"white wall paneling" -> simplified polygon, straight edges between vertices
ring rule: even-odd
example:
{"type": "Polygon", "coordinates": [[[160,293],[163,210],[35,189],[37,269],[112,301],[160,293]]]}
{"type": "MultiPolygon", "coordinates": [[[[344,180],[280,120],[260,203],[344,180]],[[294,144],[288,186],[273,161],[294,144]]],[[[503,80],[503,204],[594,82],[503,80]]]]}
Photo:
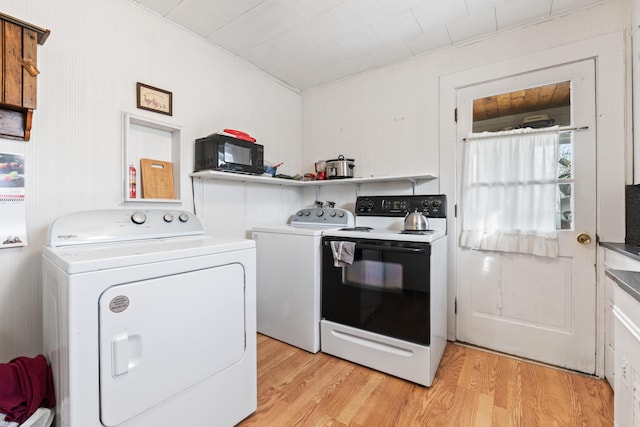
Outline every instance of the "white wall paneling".
{"type": "MultiPolygon", "coordinates": [[[[303,166],[339,153],[355,158],[359,174],[365,176],[404,173],[433,173],[439,177],[439,192],[447,194],[449,203],[448,216],[453,215],[455,200],[455,163],[454,90],[440,90],[451,83],[451,75],[466,73],[471,78],[489,79],[581,58],[600,55],[598,61],[598,140],[602,142],[598,150],[598,219],[598,233],[601,239],[620,242],[624,237],[624,184],[631,165],[625,155],[630,146],[630,87],[627,72],[628,55],[625,37],[629,24],[630,3],[626,0],[618,0],[543,23],[500,33],[493,37],[427,54],[399,64],[303,92],[303,166]],[[482,76],[474,75],[484,68],[482,76]]],[[[455,291],[454,259],[451,254],[455,244],[455,231],[449,226],[449,278],[448,325],[450,338],[455,337],[455,318],[453,314],[455,291]]]]}
{"type": "MultiPolygon", "coordinates": [[[[0,152],[24,153],[26,162],[26,198],[28,247],[0,250],[0,264],[4,267],[0,282],[0,363],[20,355],[34,355],[41,350],[41,247],[45,242],[47,227],[57,217],[71,211],[122,207],[122,112],[180,127],[182,144],[180,148],[180,195],[182,203],[163,206],[192,210],[193,204],[190,174],[193,170],[193,147],[195,139],[225,128],[241,129],[253,135],[265,148],[265,158],[285,162],[281,172],[299,171],[301,128],[301,96],[255,68],[127,0],[58,0],[54,2],[42,2],[38,0],[4,0],[2,4],[2,12],[52,31],[47,43],[38,49],[38,108],[34,113],[31,139],[28,143],[0,139],[0,152]],[[173,117],[136,109],[136,81],[173,92],[173,117]]],[[[220,207],[239,203],[235,199],[245,195],[232,193],[224,200],[216,200],[220,207]]],[[[164,204],[137,202],[123,206],[161,208],[164,204]]],[[[230,217],[227,228],[245,225],[230,217]]]]}
{"type": "MultiPolygon", "coordinates": [[[[278,171],[285,174],[313,172],[315,160],[336,158],[340,154],[356,159],[356,176],[447,174],[454,167],[449,158],[441,153],[440,104],[440,78],[449,74],[538,52],[543,59],[545,50],[629,29],[629,0],[615,0],[537,25],[516,29],[476,42],[443,50],[297,94],[258,70],[127,0],[58,0],[52,3],[35,0],[4,0],[1,11],[52,31],[47,43],[38,49],[39,96],[30,143],[0,139],[0,151],[25,153],[28,247],[0,250],[3,275],[0,284],[0,362],[19,355],[33,355],[41,350],[41,250],[50,222],[69,211],[120,207],[122,199],[122,111],[162,121],[182,128],[180,205],[174,206],[190,210],[195,206],[209,233],[247,237],[247,231],[260,220],[283,224],[295,210],[312,205],[315,199],[334,200],[341,208],[353,203],[356,193],[379,194],[411,191],[407,184],[393,183],[323,188],[318,196],[314,188],[269,187],[256,183],[203,183],[188,176],[193,169],[193,140],[226,127],[250,132],[265,148],[265,159],[285,163],[278,171]],[[137,81],[173,92],[173,117],[135,109],[135,85],[137,81]],[[196,197],[192,198],[192,181],[196,197]]],[[[609,101],[599,113],[623,121],[607,138],[617,145],[632,128],[620,108],[626,102],[619,89],[627,83],[625,74],[611,74],[609,101]]],[[[615,177],[624,166],[614,151],[600,153],[615,177]]],[[[449,192],[441,179],[420,185],[416,192],[449,192]]],[[[629,57],[616,47],[611,60],[623,64],[629,57]]],[[[602,230],[610,239],[618,230],[603,223],[602,230]]],[[[606,200],[618,204],[615,187],[606,200]]]]}

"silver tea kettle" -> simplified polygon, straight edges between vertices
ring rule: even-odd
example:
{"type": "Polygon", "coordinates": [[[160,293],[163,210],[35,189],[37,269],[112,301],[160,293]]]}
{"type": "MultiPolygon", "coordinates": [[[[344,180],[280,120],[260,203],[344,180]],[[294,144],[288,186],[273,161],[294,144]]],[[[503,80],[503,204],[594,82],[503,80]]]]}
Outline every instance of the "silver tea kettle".
{"type": "Polygon", "coordinates": [[[404,220],[404,229],[407,231],[423,231],[428,230],[428,220],[426,216],[421,212],[420,213],[417,209],[412,212],[407,213],[404,220]]]}

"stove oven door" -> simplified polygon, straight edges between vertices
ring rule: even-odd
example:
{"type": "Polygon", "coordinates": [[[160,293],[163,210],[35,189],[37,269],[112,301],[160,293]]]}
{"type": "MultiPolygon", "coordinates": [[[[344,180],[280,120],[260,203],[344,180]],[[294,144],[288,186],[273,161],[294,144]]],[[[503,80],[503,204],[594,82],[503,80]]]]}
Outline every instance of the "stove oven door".
{"type": "Polygon", "coordinates": [[[322,270],[322,317],[326,320],[391,337],[423,345],[430,345],[430,264],[431,246],[427,243],[403,242],[335,237],[323,237],[322,270]],[[342,267],[336,267],[331,246],[333,242],[355,242],[354,258],[352,264],[342,267]]]}

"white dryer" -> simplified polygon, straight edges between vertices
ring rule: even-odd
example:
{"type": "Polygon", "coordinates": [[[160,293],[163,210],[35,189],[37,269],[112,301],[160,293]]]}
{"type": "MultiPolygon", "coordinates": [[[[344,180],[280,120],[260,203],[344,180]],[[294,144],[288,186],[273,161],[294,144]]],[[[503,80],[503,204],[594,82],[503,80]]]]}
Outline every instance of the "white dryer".
{"type": "Polygon", "coordinates": [[[257,254],[257,328],[258,332],[313,353],[320,351],[320,312],[321,239],[323,231],[354,226],[354,216],[349,210],[319,207],[299,210],[287,225],[254,227],[252,235],[256,242],[257,254]]]}
{"type": "Polygon", "coordinates": [[[157,209],[145,210],[118,209],[78,212],[60,217],[50,227],[47,246],[43,247],[43,349],[51,364],[57,401],[56,422],[57,427],[121,426],[125,427],[188,426],[233,426],[257,409],[255,288],[255,243],[251,240],[227,240],[206,236],[197,217],[189,212],[157,209]]]}

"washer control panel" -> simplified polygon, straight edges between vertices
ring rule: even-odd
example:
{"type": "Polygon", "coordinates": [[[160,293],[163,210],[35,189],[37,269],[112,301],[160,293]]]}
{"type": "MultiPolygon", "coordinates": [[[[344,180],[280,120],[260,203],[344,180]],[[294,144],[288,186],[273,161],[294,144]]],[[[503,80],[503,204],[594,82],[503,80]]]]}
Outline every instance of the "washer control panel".
{"type": "Polygon", "coordinates": [[[352,226],[354,223],[354,217],[352,213],[346,209],[336,208],[326,208],[319,207],[315,208],[300,209],[291,219],[291,225],[324,225],[329,226],[333,225],[338,226],[352,226]]]}
{"type": "Polygon", "coordinates": [[[109,210],[81,211],[64,215],[55,220],[50,226],[47,244],[52,247],[100,243],[165,238],[205,234],[203,226],[197,217],[192,213],[179,210],[149,209],[140,210],[122,209],[107,209],[109,210]]]}

